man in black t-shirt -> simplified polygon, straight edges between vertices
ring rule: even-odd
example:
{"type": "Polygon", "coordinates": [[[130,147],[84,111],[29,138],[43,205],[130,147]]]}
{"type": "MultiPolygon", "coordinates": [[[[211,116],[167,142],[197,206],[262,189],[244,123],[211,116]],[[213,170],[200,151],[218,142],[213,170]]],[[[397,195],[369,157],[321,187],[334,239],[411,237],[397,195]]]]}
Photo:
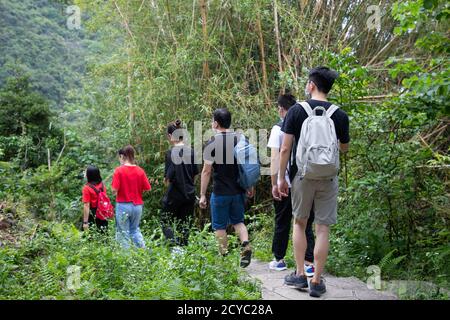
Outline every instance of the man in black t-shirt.
{"type": "MultiPolygon", "coordinates": [[[[328,254],[329,240],[329,225],[336,224],[337,208],[338,181],[337,176],[324,180],[315,180],[304,178],[301,174],[297,174],[293,180],[291,189],[293,213],[295,220],[293,235],[293,241],[297,268],[295,272],[285,278],[285,283],[300,288],[308,288],[308,283],[303,268],[306,245],[305,231],[311,208],[314,204],[316,231],[316,238],[314,259],[316,264],[315,273],[309,285],[311,296],[318,297],[326,291],[325,284],[321,278],[328,254]]],[[[298,145],[303,123],[309,116],[304,106],[297,104],[289,109],[282,127],[284,135],[280,156],[280,167],[279,172],[285,172],[293,145],[298,145]]],[[[310,71],[307,84],[304,92],[312,97],[307,102],[312,110],[319,106],[328,110],[332,104],[327,101],[327,95],[338,75],[336,72],[326,67],[318,67],[310,71]]],[[[340,149],[343,153],[348,150],[349,136],[349,120],[347,114],[340,108],[331,115],[340,149]]],[[[283,174],[278,176],[278,189],[281,196],[288,196],[288,185],[283,174]]]]}
{"type": "Polygon", "coordinates": [[[241,254],[241,267],[246,267],[250,264],[252,251],[248,239],[248,232],[244,222],[245,200],[246,194],[251,197],[253,196],[253,190],[246,190],[242,189],[238,182],[239,178],[239,170],[237,162],[234,156],[234,148],[237,142],[237,137],[235,133],[229,130],[231,123],[231,114],[226,108],[215,110],[213,116],[212,127],[217,133],[207,144],[203,153],[204,159],[204,164],[201,176],[201,190],[200,207],[204,210],[207,206],[206,194],[211,175],[213,178],[213,192],[210,199],[212,226],[219,243],[219,250],[222,255],[227,255],[227,236],[226,229],[229,224],[233,226],[240,239],[242,247],[241,254]]]}

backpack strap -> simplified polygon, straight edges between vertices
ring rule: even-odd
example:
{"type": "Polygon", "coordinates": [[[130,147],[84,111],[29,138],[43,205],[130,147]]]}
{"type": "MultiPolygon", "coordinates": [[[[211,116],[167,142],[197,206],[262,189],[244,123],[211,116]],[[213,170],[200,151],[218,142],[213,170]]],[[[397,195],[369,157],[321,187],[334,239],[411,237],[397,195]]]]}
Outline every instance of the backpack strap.
{"type": "Polygon", "coordinates": [[[283,124],[284,120],[280,120],[275,126],[277,126],[281,128],[283,124]]]}
{"type": "Polygon", "coordinates": [[[300,104],[303,108],[307,114],[309,118],[313,113],[312,109],[308,102],[304,101],[302,102],[300,102],[300,104]]]}
{"type": "Polygon", "coordinates": [[[331,117],[339,108],[339,107],[333,104],[328,108],[328,110],[326,112],[326,116],[329,117],[331,117]]]}
{"type": "Polygon", "coordinates": [[[93,184],[89,183],[88,186],[95,191],[97,195],[101,192],[103,191],[104,187],[103,182],[100,190],[98,190],[93,184]]]}

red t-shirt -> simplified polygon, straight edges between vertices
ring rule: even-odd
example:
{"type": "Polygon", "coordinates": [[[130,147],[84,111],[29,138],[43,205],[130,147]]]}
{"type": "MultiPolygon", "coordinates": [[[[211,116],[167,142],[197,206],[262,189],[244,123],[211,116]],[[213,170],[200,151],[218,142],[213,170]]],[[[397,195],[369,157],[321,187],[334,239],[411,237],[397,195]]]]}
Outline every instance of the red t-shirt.
{"type": "Polygon", "coordinates": [[[116,199],[116,202],[122,203],[125,202],[131,202],[135,205],[143,205],[142,194],[145,191],[151,190],[151,186],[146,175],[144,170],[138,166],[133,166],[123,165],[115,169],[112,180],[112,188],[118,191],[116,199]]]}
{"type": "MultiPolygon", "coordinates": [[[[90,203],[90,208],[97,208],[97,203],[98,197],[95,191],[87,184],[83,187],[82,192],[82,202],[85,203],[90,203]]],[[[100,190],[102,186],[103,183],[98,183],[100,184],[94,185],[97,190],[100,190]]]]}

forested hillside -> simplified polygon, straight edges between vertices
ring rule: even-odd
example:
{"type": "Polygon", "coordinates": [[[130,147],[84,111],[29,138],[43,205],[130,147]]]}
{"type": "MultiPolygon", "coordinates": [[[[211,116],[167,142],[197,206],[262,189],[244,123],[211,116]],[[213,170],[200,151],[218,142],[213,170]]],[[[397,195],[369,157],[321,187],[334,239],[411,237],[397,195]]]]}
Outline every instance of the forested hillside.
{"type": "Polygon", "coordinates": [[[23,73],[28,74],[32,81],[32,87],[43,94],[55,106],[62,106],[69,90],[79,88],[81,84],[81,79],[86,69],[87,52],[95,49],[95,45],[92,41],[94,35],[86,36],[84,30],[69,30],[66,25],[67,17],[66,6],[58,1],[38,0],[11,1],[7,0],[1,0],[0,5],[0,84],[4,85],[8,77],[23,73]]]}
{"type": "MultiPolygon", "coordinates": [[[[82,13],[82,30],[68,30],[65,26],[65,5],[51,1],[0,1],[0,223],[0,284],[0,298],[69,298],[260,299],[259,287],[244,277],[236,264],[237,247],[224,259],[218,259],[208,211],[196,209],[196,226],[185,256],[166,259],[171,254],[164,244],[159,220],[163,193],[164,155],[168,147],[165,126],[179,117],[192,135],[195,121],[202,121],[203,131],[210,129],[213,110],[223,105],[233,113],[233,128],[269,129],[279,121],[275,102],[279,93],[290,91],[301,101],[305,98],[304,89],[309,69],[323,64],[340,73],[329,98],[350,115],[350,150],[341,160],[338,224],[332,228],[330,254],[327,271],[337,276],[355,276],[366,281],[370,265],[380,266],[382,280],[421,280],[449,289],[450,279],[449,127],[450,103],[449,24],[450,4],[445,0],[379,1],[379,25],[368,7],[368,1],[200,0],[97,1],[75,0],[82,13]],[[151,250],[127,255],[116,250],[112,234],[108,239],[87,238],[79,232],[82,213],[81,193],[86,165],[98,165],[109,188],[118,150],[126,144],[136,146],[138,163],[151,179],[153,189],[145,198],[142,230],[151,250]],[[77,290],[68,290],[64,284],[67,266],[81,265],[82,287],[77,290]],[[60,106],[58,115],[52,112],[51,104],[60,106]]],[[[273,217],[270,176],[263,176],[245,214],[257,259],[270,261],[273,217]]],[[[441,290],[426,293],[416,293],[402,298],[449,299],[441,290]]],[[[286,261],[294,265],[291,252],[286,261]]]]}

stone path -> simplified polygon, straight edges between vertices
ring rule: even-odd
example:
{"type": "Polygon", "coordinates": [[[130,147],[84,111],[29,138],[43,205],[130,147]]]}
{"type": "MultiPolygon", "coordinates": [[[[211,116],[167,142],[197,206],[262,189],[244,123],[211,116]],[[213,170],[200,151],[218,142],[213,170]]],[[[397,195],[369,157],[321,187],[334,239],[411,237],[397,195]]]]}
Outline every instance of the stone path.
{"type": "Polygon", "coordinates": [[[390,292],[385,292],[369,289],[365,283],[354,277],[342,278],[338,278],[325,273],[324,277],[327,288],[327,292],[319,299],[310,297],[307,289],[301,290],[284,285],[284,276],[288,274],[293,270],[280,271],[276,271],[268,269],[268,263],[264,263],[257,260],[252,259],[252,263],[246,269],[250,276],[259,280],[262,282],[262,299],[265,300],[351,300],[395,300],[398,298],[390,292]]]}

